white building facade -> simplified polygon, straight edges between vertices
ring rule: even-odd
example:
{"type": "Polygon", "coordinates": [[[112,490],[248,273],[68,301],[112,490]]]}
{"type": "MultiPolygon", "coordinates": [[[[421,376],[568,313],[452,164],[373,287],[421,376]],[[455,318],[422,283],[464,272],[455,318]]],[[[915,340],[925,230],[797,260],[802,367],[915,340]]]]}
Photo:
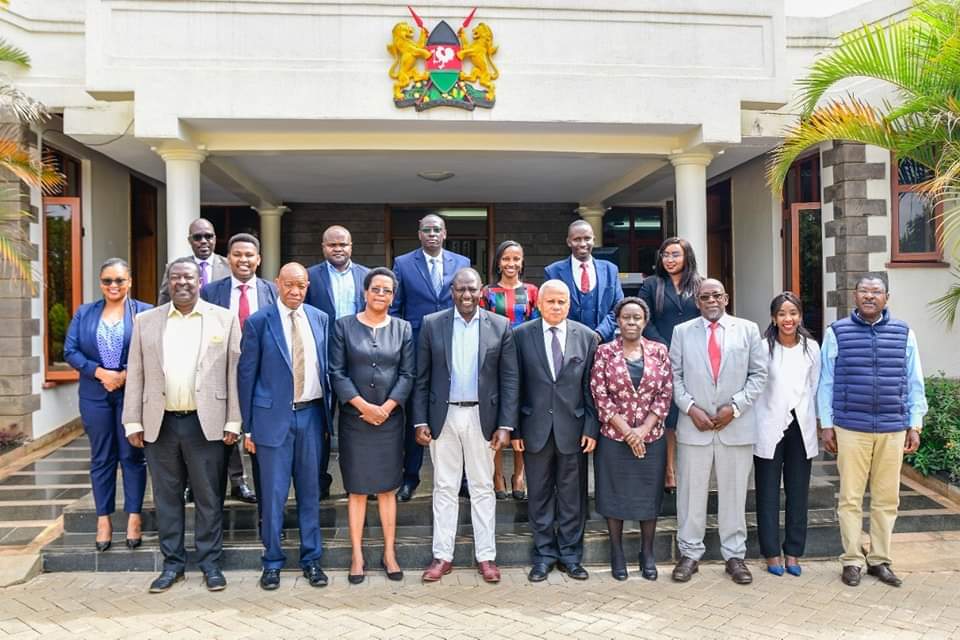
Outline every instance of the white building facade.
{"type": "MultiPolygon", "coordinates": [[[[378,1],[236,0],[15,0],[0,15],[0,35],[31,53],[33,68],[12,74],[17,85],[57,114],[45,127],[23,132],[25,138],[56,159],[69,181],[60,195],[31,194],[38,220],[29,229],[37,248],[35,268],[44,285],[35,297],[11,286],[0,339],[11,348],[0,354],[0,410],[8,423],[36,438],[77,419],[76,386],[58,356],[65,318],[81,303],[99,298],[98,265],[114,255],[133,264],[136,296],[153,303],[165,261],[188,253],[187,226],[201,214],[215,222],[221,245],[236,231],[255,231],[263,242],[263,276],[270,278],[284,261],[319,262],[321,230],[336,222],[353,230],[355,260],[371,266],[386,264],[415,243],[415,219],[429,209],[447,214],[450,247],[470,256],[484,274],[497,242],[513,237],[525,245],[529,279],[538,280],[544,266],[564,254],[565,226],[579,215],[591,222],[608,256],[620,265],[628,289],[649,271],[661,239],[676,234],[692,241],[703,273],[723,279],[733,296],[732,312],[767,325],[769,300],[787,287],[802,292],[815,333],[850,310],[853,274],[870,270],[887,272],[893,312],[917,329],[926,371],[960,375],[959,336],[933,317],[926,305],[952,283],[950,240],[908,225],[918,215],[889,153],[860,145],[830,144],[799,160],[782,201],[765,184],[766,156],[790,121],[792,87],[814,57],[847,29],[904,16],[908,0],[875,0],[831,17],[788,17],[782,0],[517,0],[485,6],[459,0],[412,6],[429,31],[443,19],[456,30],[476,6],[468,32],[482,22],[491,28],[496,46],[496,104],[470,111],[443,106],[423,111],[395,106],[387,46],[396,23],[416,24],[404,4],[378,1]]],[[[858,94],[883,96],[880,88],[857,86],[858,94]]]]}

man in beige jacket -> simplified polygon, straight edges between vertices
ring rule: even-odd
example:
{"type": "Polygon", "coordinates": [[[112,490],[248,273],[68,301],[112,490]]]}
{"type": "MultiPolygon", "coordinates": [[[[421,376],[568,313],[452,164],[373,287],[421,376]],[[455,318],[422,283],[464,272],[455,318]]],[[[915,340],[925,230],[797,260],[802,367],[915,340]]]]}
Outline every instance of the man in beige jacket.
{"type": "Polygon", "coordinates": [[[122,421],[129,441],[134,447],[144,447],[151,478],[161,550],[164,557],[163,571],[150,587],[150,593],[164,592],[183,577],[186,561],[184,541],[184,489],[188,479],[193,489],[196,512],[195,541],[198,561],[208,590],[221,591],[227,585],[219,564],[222,552],[222,515],[226,467],[226,446],[234,445],[242,428],[237,391],[237,365],[240,353],[240,325],[234,313],[199,299],[199,270],[192,258],[182,258],[171,263],[168,273],[172,301],[137,316],[131,341],[122,421]]]}

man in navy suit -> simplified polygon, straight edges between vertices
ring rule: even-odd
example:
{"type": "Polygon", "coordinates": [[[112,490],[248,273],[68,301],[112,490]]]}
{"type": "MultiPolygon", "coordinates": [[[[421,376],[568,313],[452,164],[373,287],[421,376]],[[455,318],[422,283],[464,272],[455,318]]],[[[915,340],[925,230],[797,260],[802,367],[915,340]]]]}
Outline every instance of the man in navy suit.
{"type": "Polygon", "coordinates": [[[576,220],[568,226],[567,245],[571,251],[571,257],[553,263],[545,268],[546,279],[562,280],[571,291],[569,318],[593,329],[604,343],[613,339],[616,326],[613,310],[618,301],[624,297],[617,267],[612,262],[593,259],[594,235],[591,225],[584,220],[576,220]]]}
{"type": "MultiPolygon", "coordinates": [[[[231,237],[228,243],[227,258],[231,272],[230,276],[212,282],[201,290],[200,296],[203,300],[230,310],[237,315],[242,330],[248,317],[262,308],[275,303],[277,296],[275,285],[256,277],[256,271],[261,261],[259,240],[255,236],[245,233],[238,233],[231,237]]],[[[228,474],[231,484],[231,496],[248,503],[256,503],[259,486],[257,463],[255,455],[251,457],[256,493],[251,491],[244,480],[244,471],[239,445],[232,446],[228,466],[228,474]]]]}
{"type": "MultiPolygon", "coordinates": [[[[324,261],[307,269],[310,284],[307,294],[306,303],[325,312],[329,320],[329,330],[333,331],[333,325],[337,319],[360,312],[365,306],[363,282],[369,268],[352,261],[352,238],[350,232],[344,227],[335,225],[326,229],[322,237],[322,247],[324,261]]],[[[320,469],[321,499],[329,498],[329,491],[333,478],[328,472],[330,447],[333,425],[332,421],[324,435],[325,440],[324,455],[320,469]]],[[[332,406],[336,407],[337,403],[333,401],[332,406]]]]}
{"type": "Polygon", "coordinates": [[[248,318],[243,332],[237,382],[244,429],[259,460],[263,522],[260,535],[264,546],[260,584],[266,590],[276,589],[286,560],[280,538],[291,477],[295,486],[300,538],[300,565],[311,586],[326,586],[328,579],[320,566],[322,539],[319,523],[319,467],[324,441],[322,435],[329,420],[330,390],[327,371],[327,347],[328,317],[322,311],[303,303],[309,284],[306,268],[297,263],[289,263],[281,269],[276,281],[279,293],[277,304],[267,306],[248,318]]]}
{"type": "MultiPolygon", "coordinates": [[[[396,258],[393,269],[398,282],[390,314],[407,320],[411,324],[415,343],[418,338],[420,327],[424,316],[452,307],[451,283],[456,272],[472,265],[467,257],[443,249],[446,233],[444,219],[435,214],[428,214],[419,221],[419,232],[420,248],[396,258]]],[[[423,448],[416,442],[413,424],[407,426],[404,442],[404,480],[397,494],[401,501],[409,501],[420,482],[419,477],[423,456],[423,448]]],[[[412,416],[412,407],[408,406],[406,414],[409,420],[412,416]]]]}

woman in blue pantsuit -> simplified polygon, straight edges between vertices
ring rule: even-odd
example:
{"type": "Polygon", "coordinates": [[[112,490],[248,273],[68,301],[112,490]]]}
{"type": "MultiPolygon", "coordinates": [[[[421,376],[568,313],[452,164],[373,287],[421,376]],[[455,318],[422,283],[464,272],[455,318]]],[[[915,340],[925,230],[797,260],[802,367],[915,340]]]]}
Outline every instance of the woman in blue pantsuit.
{"type": "Polygon", "coordinates": [[[99,276],[103,300],[80,306],[71,322],[64,345],[65,360],[79,372],[79,406],[82,423],[89,439],[91,452],[90,473],[98,519],[96,541],[97,551],[105,551],[111,546],[112,532],[111,515],[115,509],[117,464],[122,468],[123,478],[124,511],[128,513],[125,544],[132,549],[141,544],[141,513],[146,481],[146,467],[143,450],[132,447],[127,441],[121,419],[128,352],[135,315],[150,308],[149,304],[130,298],[128,294],[132,283],[129,265],[121,258],[110,258],[101,265],[99,276]]]}

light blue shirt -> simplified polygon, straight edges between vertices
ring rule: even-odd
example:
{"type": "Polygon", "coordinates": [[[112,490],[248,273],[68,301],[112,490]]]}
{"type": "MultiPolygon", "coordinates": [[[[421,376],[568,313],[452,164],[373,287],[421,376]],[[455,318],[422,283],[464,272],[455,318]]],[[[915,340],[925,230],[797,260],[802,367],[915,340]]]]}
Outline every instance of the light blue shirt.
{"type": "Polygon", "coordinates": [[[472,319],[468,323],[458,311],[454,310],[452,341],[451,383],[449,397],[449,402],[473,402],[479,400],[478,389],[479,361],[479,336],[480,310],[476,311],[472,319]]]}
{"type": "Polygon", "coordinates": [[[351,261],[343,272],[339,271],[329,262],[326,262],[333,295],[336,319],[357,313],[355,295],[356,295],[355,284],[352,271],[354,266],[351,261]]]}
{"type": "MultiPolygon", "coordinates": [[[[922,427],[923,418],[928,410],[925,394],[925,386],[915,333],[911,328],[907,336],[906,351],[907,383],[908,387],[906,404],[910,427],[922,427]]],[[[835,364],[838,353],[837,340],[832,328],[827,328],[821,348],[821,369],[817,397],[818,414],[823,428],[835,427],[833,405],[835,364]]]]}

